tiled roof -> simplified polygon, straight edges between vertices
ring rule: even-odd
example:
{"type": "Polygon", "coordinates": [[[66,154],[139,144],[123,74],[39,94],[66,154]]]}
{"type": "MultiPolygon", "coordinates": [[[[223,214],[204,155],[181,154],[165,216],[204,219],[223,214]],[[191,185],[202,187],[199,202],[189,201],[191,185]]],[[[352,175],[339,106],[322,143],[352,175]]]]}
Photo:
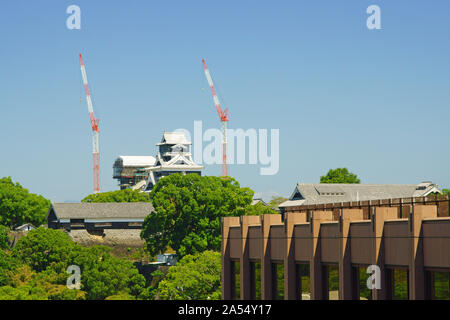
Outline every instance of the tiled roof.
{"type": "Polygon", "coordinates": [[[361,201],[385,199],[416,197],[426,196],[431,192],[440,192],[437,186],[432,183],[410,184],[357,184],[309,184],[299,183],[288,201],[286,201],[278,206],[282,207],[304,205],[308,205],[356,201],[361,201]]]}
{"type": "Polygon", "coordinates": [[[58,219],[137,219],[143,219],[154,210],[152,204],[147,202],[132,202],[128,203],[53,203],[50,209],[49,214],[53,209],[58,219]]]}
{"type": "Polygon", "coordinates": [[[157,145],[172,144],[177,145],[175,144],[189,145],[192,143],[191,142],[187,140],[186,135],[182,132],[164,132],[163,137],[160,144],[159,142],[157,145]]]}

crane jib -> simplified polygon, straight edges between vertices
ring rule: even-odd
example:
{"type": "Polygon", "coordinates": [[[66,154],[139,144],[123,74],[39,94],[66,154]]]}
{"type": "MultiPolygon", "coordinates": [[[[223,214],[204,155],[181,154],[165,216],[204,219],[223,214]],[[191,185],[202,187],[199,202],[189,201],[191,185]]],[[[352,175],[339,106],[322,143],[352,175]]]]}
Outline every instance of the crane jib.
{"type": "Polygon", "coordinates": [[[86,99],[88,107],[89,114],[91,125],[93,132],[93,171],[94,193],[100,192],[99,179],[99,145],[98,141],[99,133],[99,119],[96,119],[94,114],[90,92],[88,84],[88,81],[84,63],[81,54],[79,54],[80,60],[81,71],[84,89],[86,94],[86,99]]]}

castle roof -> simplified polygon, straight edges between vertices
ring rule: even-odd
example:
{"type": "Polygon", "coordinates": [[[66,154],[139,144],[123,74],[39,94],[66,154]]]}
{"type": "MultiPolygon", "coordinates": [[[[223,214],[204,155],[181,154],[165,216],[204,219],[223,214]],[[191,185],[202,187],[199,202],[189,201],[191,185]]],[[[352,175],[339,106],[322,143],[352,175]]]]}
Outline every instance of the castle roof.
{"type": "Polygon", "coordinates": [[[189,145],[192,143],[191,142],[187,140],[186,135],[182,132],[164,132],[161,142],[156,145],[158,146],[167,144],[172,145],[180,144],[185,145],[189,145]]]}
{"type": "Polygon", "coordinates": [[[325,184],[321,183],[315,184],[298,183],[294,191],[289,199],[278,206],[285,207],[307,205],[356,201],[361,201],[398,198],[422,197],[434,192],[441,193],[441,190],[434,184],[430,182],[425,182],[418,184],[325,184]]]}
{"type": "Polygon", "coordinates": [[[107,221],[114,220],[120,220],[124,221],[131,220],[135,221],[139,219],[143,221],[146,216],[155,210],[150,202],[114,203],[53,203],[47,215],[47,220],[49,215],[54,214],[57,221],[58,220],[83,219],[91,219],[107,221]]]}

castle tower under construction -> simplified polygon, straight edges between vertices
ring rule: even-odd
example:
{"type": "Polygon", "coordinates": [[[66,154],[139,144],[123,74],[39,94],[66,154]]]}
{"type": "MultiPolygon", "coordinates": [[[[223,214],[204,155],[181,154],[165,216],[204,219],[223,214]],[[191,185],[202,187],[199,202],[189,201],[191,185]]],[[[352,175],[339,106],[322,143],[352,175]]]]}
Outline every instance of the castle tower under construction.
{"type": "Polygon", "coordinates": [[[183,173],[181,174],[195,173],[201,175],[202,166],[195,163],[189,150],[191,143],[186,137],[183,132],[164,132],[163,136],[160,143],[156,144],[159,148],[156,158],[151,156],[120,156],[115,162],[113,168],[113,178],[118,180],[121,189],[131,188],[132,189],[150,192],[159,179],[174,173],[183,173]]]}

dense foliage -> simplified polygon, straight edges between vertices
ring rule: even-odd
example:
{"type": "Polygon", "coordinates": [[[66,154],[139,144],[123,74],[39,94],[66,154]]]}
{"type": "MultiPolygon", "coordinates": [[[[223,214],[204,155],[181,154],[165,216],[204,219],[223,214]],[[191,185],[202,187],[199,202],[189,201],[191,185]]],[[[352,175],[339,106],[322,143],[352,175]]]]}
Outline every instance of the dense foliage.
{"type": "Polygon", "coordinates": [[[141,236],[146,241],[147,249],[153,255],[165,251],[168,246],[175,250],[179,257],[207,250],[219,250],[221,244],[220,229],[221,217],[245,215],[246,207],[250,205],[254,192],[248,188],[241,188],[239,184],[235,179],[227,177],[201,176],[194,174],[183,175],[179,174],[173,174],[158,181],[152,192],[153,204],[155,211],[148,215],[145,219],[141,236]]]}
{"type": "Polygon", "coordinates": [[[8,282],[8,276],[10,272],[17,268],[17,267],[20,263],[19,260],[14,257],[3,250],[0,250],[0,287],[5,286],[8,282]]]}
{"type": "Polygon", "coordinates": [[[12,251],[6,250],[0,250],[0,299],[50,299],[54,300],[65,299],[110,299],[127,297],[131,299],[144,299],[149,297],[149,288],[145,288],[145,279],[130,261],[112,256],[110,248],[101,246],[83,247],[73,242],[68,235],[61,231],[41,227],[31,231],[24,237],[20,238],[17,244],[12,251]],[[67,280],[70,275],[66,271],[69,265],[76,265],[80,267],[81,275],[81,290],[76,290],[67,288],[67,280]]]}
{"type": "Polygon", "coordinates": [[[26,237],[22,237],[14,248],[13,253],[15,256],[20,258],[22,262],[30,266],[34,271],[39,272],[43,271],[50,267],[56,270],[56,265],[63,264],[62,267],[66,267],[66,264],[72,259],[71,256],[78,247],[70,238],[67,234],[59,230],[40,228],[30,231],[26,237]]]}
{"type": "Polygon", "coordinates": [[[8,234],[9,228],[8,228],[4,226],[0,225],[0,250],[3,249],[8,249],[10,246],[10,240],[8,234]]]}
{"type": "Polygon", "coordinates": [[[349,172],[347,168],[338,168],[334,169],[330,169],[327,174],[328,175],[322,176],[320,178],[320,183],[339,183],[354,184],[358,184],[360,183],[360,179],[358,179],[356,174],[349,172]]]}
{"type": "Polygon", "coordinates": [[[221,298],[221,257],[220,253],[211,251],[206,251],[193,255],[187,255],[180,260],[177,265],[170,268],[165,279],[160,282],[158,287],[159,293],[161,299],[179,300],[186,300],[199,299],[204,300],[208,299],[217,300],[221,298]]]}
{"type": "Polygon", "coordinates": [[[119,190],[107,192],[92,194],[88,196],[81,200],[81,202],[92,202],[96,203],[101,202],[150,202],[151,200],[149,194],[138,190],[125,189],[119,190]]]}
{"type": "Polygon", "coordinates": [[[85,291],[73,290],[68,289],[66,285],[58,282],[55,277],[55,274],[51,272],[38,273],[32,270],[30,266],[26,265],[21,265],[7,272],[6,281],[6,285],[0,287],[0,300],[76,300],[85,298],[85,291]]]}
{"type": "Polygon", "coordinates": [[[12,229],[25,223],[30,223],[36,226],[38,226],[45,222],[45,218],[50,206],[50,201],[39,195],[30,193],[18,183],[14,183],[10,177],[0,178],[0,225],[7,226],[12,229]]]}
{"type": "Polygon", "coordinates": [[[278,208],[279,205],[284,202],[288,200],[289,199],[284,197],[278,196],[274,196],[269,202],[268,204],[270,208],[278,208]]]}
{"type": "Polygon", "coordinates": [[[282,203],[288,200],[288,198],[286,198],[279,196],[273,196],[269,202],[266,205],[260,202],[252,206],[250,206],[246,208],[246,215],[253,215],[272,214],[277,214],[279,213],[278,206],[282,203]]]}
{"type": "Polygon", "coordinates": [[[139,297],[144,291],[145,283],[145,279],[131,262],[124,259],[117,258],[111,255],[108,248],[98,246],[90,248],[82,248],[81,252],[74,258],[72,264],[80,266],[82,275],[82,288],[87,292],[86,299],[104,299],[110,296],[121,294],[121,296],[126,295],[135,298],[139,297]]]}
{"type": "Polygon", "coordinates": [[[256,215],[271,214],[275,214],[279,213],[270,207],[262,203],[258,203],[254,205],[247,206],[245,210],[245,215],[256,215]]]}

